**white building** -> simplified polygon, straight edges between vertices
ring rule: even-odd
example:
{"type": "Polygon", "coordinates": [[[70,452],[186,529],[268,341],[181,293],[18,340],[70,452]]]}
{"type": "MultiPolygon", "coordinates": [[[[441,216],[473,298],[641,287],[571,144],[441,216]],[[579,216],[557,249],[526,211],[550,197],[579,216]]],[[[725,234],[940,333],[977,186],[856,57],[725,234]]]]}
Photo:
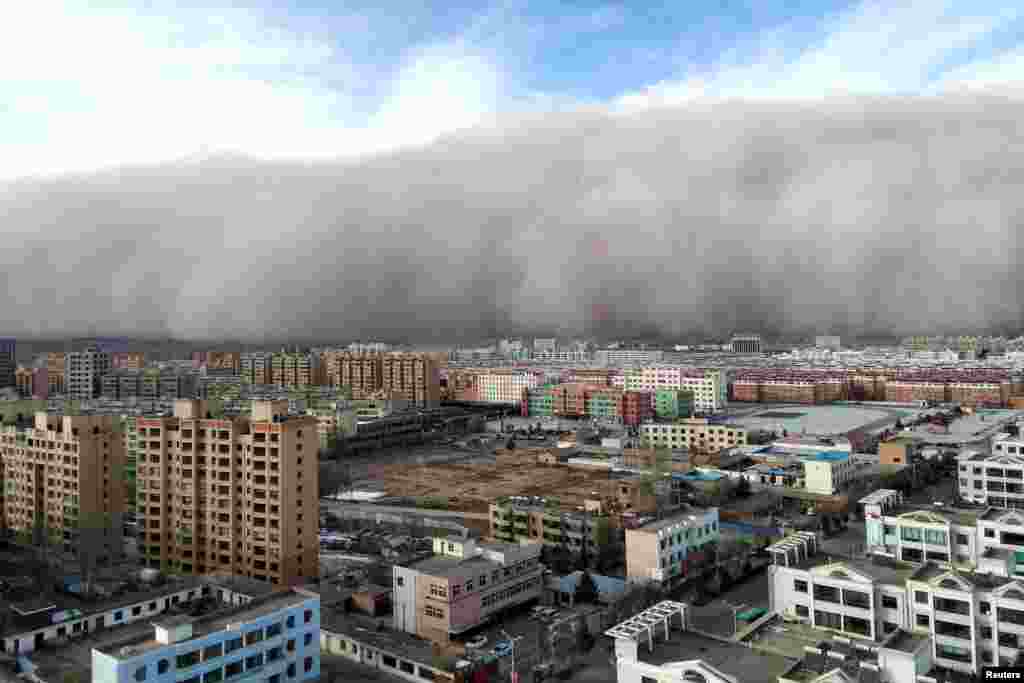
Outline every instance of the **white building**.
{"type": "Polygon", "coordinates": [[[768,549],[775,557],[775,564],[769,567],[771,609],[790,618],[799,619],[816,628],[839,633],[849,638],[879,642],[900,629],[929,638],[932,660],[938,667],[976,675],[986,664],[1015,664],[1024,644],[1024,584],[1014,578],[986,573],[960,571],[931,562],[921,565],[880,558],[830,560],[809,552],[798,562],[792,562],[792,547],[782,548],[777,544],[768,549]]]}
{"type": "Polygon", "coordinates": [[[747,433],[744,427],[709,423],[707,419],[689,418],[670,424],[649,422],[641,425],[641,438],[648,441],[653,447],[663,446],[671,448],[685,448],[704,447],[717,450],[747,445],[747,433]]]}
{"type": "Polygon", "coordinates": [[[610,348],[598,349],[594,352],[594,358],[597,363],[610,367],[623,367],[649,365],[661,362],[664,357],[664,350],[658,350],[610,348]]]}
{"type": "Polygon", "coordinates": [[[671,644],[672,632],[685,631],[687,624],[685,604],[665,600],[606,631],[605,635],[614,639],[617,679],[618,683],[647,683],[651,681],[700,681],[706,683],[740,683],[739,678],[728,674],[698,659],[680,659],[672,662],[669,653],[664,652],[671,644]]]}
{"type": "Polygon", "coordinates": [[[967,451],[958,456],[958,490],[961,498],[977,503],[999,507],[1020,509],[1024,508],[1024,441],[1002,433],[996,437],[992,446],[993,454],[985,454],[975,451],[967,451]]]}
{"type": "Polygon", "coordinates": [[[807,491],[823,495],[832,495],[844,489],[857,475],[856,465],[852,461],[850,454],[842,451],[830,451],[819,453],[803,461],[805,485],[807,491]]]}
{"type": "Polygon", "coordinates": [[[557,338],[535,338],[533,342],[533,349],[535,354],[556,351],[558,345],[557,338]]]}

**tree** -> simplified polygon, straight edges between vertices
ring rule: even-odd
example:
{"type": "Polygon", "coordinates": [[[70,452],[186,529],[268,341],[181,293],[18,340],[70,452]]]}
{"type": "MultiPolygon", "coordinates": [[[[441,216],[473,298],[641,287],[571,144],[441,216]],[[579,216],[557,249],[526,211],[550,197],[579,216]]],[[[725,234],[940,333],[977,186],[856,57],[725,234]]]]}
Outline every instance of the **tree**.
{"type": "Polygon", "coordinates": [[[596,584],[588,571],[582,571],[574,593],[574,602],[577,604],[594,604],[598,602],[599,594],[596,584]]]}

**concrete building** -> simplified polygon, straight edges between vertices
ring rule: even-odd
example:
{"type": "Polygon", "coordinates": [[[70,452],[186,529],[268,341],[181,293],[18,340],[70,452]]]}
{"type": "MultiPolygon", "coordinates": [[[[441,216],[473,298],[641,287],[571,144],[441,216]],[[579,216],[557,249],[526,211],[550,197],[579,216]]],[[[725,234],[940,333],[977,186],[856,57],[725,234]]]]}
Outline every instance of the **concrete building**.
{"type": "Polygon", "coordinates": [[[388,353],[382,357],[382,389],[389,398],[403,399],[422,407],[438,407],[440,400],[440,366],[435,355],[428,353],[388,353]]]}
{"type": "Polygon", "coordinates": [[[247,382],[251,384],[271,384],[273,375],[273,354],[269,352],[251,352],[240,355],[240,375],[247,382]]]}
{"type": "Polygon", "coordinates": [[[537,388],[544,378],[541,372],[525,370],[494,370],[476,374],[474,391],[477,401],[512,404],[519,407],[525,399],[528,390],[537,388]]]}
{"type": "Polygon", "coordinates": [[[324,380],[321,371],[321,363],[319,355],[301,352],[282,352],[273,354],[271,383],[276,385],[292,387],[303,387],[322,384],[324,380]]]}
{"type": "Polygon", "coordinates": [[[533,341],[533,348],[534,354],[554,353],[558,348],[558,343],[557,338],[535,338],[533,341]]]}
{"type": "Polygon", "coordinates": [[[92,651],[93,680],[114,683],[145,682],[170,683],[218,683],[222,681],[265,681],[269,683],[316,680],[320,677],[320,603],[317,594],[293,590],[255,599],[250,603],[196,618],[185,616],[165,616],[152,621],[152,630],[92,651]]]}
{"type": "Polygon", "coordinates": [[[145,367],[145,352],[120,351],[111,353],[111,369],[141,369],[145,367]]]}
{"type": "Polygon", "coordinates": [[[616,348],[614,349],[597,349],[594,353],[594,359],[596,363],[609,367],[625,367],[658,364],[664,359],[664,350],[630,349],[616,348]]]}
{"type": "Polygon", "coordinates": [[[464,537],[436,537],[434,541],[434,556],[406,567],[393,567],[393,612],[394,628],[440,643],[447,643],[453,637],[475,628],[491,618],[509,609],[540,598],[543,591],[543,566],[539,563],[541,544],[501,544],[480,543],[464,537]]]}
{"type": "Polygon", "coordinates": [[[976,675],[986,664],[1015,664],[1024,643],[1024,584],[1014,578],[983,572],[957,570],[937,563],[913,564],[885,558],[865,559],[833,559],[815,555],[811,547],[796,560],[791,540],[768,548],[776,560],[769,568],[771,609],[820,629],[839,633],[849,638],[880,642],[901,629],[930,640],[930,656],[936,667],[976,675]]]}
{"type": "Polygon", "coordinates": [[[0,454],[4,489],[1,527],[35,541],[47,541],[80,558],[105,564],[122,557],[122,515],[125,509],[123,480],[124,446],[117,419],[109,416],[60,416],[37,412],[32,429],[5,428],[0,434],[0,454]]]}
{"type": "Polygon", "coordinates": [[[660,419],[668,419],[673,420],[692,417],[694,408],[694,396],[691,390],[662,389],[654,391],[655,401],[655,416],[660,419]]]}
{"type": "Polygon", "coordinates": [[[576,555],[587,554],[593,558],[603,546],[622,546],[622,529],[612,527],[610,516],[596,511],[561,509],[555,500],[548,501],[534,497],[510,496],[500,499],[489,506],[489,536],[500,541],[513,543],[534,542],[550,547],[563,547],[576,555]]]}
{"type": "Polygon", "coordinates": [[[48,391],[48,395],[56,395],[63,394],[65,390],[65,379],[66,355],[62,352],[50,352],[44,355],[44,362],[47,369],[48,391]]]}
{"type": "Polygon", "coordinates": [[[139,523],[144,532],[138,541],[147,566],[187,573],[222,573],[247,576],[281,586],[304,581],[318,575],[318,438],[316,417],[287,415],[287,401],[252,402],[252,416],[218,420],[206,419],[205,401],[178,400],[172,417],[136,420],[137,431],[146,439],[137,467],[139,523]]]}
{"type": "Polygon", "coordinates": [[[703,449],[715,451],[747,444],[747,432],[744,428],[713,423],[703,418],[688,418],[669,424],[648,422],[641,425],[641,438],[648,440],[653,447],[703,449]]]}
{"type": "Polygon", "coordinates": [[[760,334],[734,334],[730,340],[730,349],[733,353],[752,354],[760,354],[762,351],[762,342],[760,334]]]}
{"type": "Polygon", "coordinates": [[[857,469],[848,452],[842,451],[825,451],[803,460],[805,485],[805,489],[810,492],[822,495],[832,495],[845,489],[857,476],[857,469]]]}
{"type": "Polygon", "coordinates": [[[987,454],[974,451],[968,451],[958,456],[958,489],[960,497],[971,502],[1003,508],[1024,509],[1024,440],[1001,434],[993,444],[993,453],[987,454]]]}
{"type": "Polygon", "coordinates": [[[50,388],[48,371],[46,367],[37,367],[29,368],[19,367],[16,372],[15,377],[16,384],[19,395],[23,398],[36,399],[45,399],[48,397],[50,388]]]}
{"type": "Polygon", "coordinates": [[[728,389],[724,371],[716,369],[701,369],[673,366],[663,366],[659,365],[628,370],[623,375],[623,385],[626,390],[655,392],[662,391],[687,391],[691,393],[693,409],[699,413],[717,412],[724,407],[728,397],[728,389]]]}
{"type": "Polygon", "coordinates": [[[87,400],[100,396],[102,377],[111,370],[112,356],[110,352],[103,351],[95,347],[91,347],[82,351],[70,352],[65,355],[64,383],[66,396],[72,399],[87,400]]]}
{"type": "Polygon", "coordinates": [[[707,545],[717,543],[720,534],[718,508],[700,509],[695,508],[666,519],[654,521],[625,531],[626,555],[626,577],[632,582],[653,582],[669,587],[678,583],[687,576],[691,567],[702,565],[706,560],[705,553],[707,545]]]}
{"type": "Polygon", "coordinates": [[[17,344],[16,340],[12,338],[0,339],[0,388],[5,387],[12,387],[16,386],[15,375],[17,368],[16,348],[17,344]]]}

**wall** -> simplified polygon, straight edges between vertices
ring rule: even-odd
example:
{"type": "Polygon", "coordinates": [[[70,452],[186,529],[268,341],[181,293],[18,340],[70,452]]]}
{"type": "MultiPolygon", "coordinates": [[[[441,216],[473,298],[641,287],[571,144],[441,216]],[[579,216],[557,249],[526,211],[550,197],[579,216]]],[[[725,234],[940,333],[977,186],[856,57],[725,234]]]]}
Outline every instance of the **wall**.
{"type": "Polygon", "coordinates": [[[393,591],[392,595],[393,607],[393,629],[416,634],[416,589],[417,571],[396,565],[393,569],[393,591]]]}

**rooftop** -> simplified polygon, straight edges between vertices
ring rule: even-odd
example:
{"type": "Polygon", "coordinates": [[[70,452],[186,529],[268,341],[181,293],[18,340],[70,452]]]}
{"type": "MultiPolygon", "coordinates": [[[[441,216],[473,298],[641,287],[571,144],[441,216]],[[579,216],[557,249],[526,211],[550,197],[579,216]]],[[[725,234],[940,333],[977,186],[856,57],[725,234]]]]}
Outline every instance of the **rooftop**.
{"type": "Polygon", "coordinates": [[[953,524],[961,526],[974,526],[979,519],[983,517],[984,511],[965,508],[956,508],[948,506],[936,506],[905,504],[901,504],[890,510],[885,516],[894,517],[915,513],[925,513],[938,516],[953,524]]]}
{"type": "Polygon", "coordinates": [[[710,512],[711,508],[701,508],[693,507],[680,513],[668,518],[652,521],[632,530],[633,531],[656,533],[661,530],[675,525],[681,523],[686,524],[703,523],[704,516],[710,512]]]}
{"type": "Polygon", "coordinates": [[[795,567],[805,570],[832,565],[842,565],[854,571],[870,577],[880,583],[903,586],[908,579],[912,578],[921,567],[916,565],[899,561],[876,555],[866,558],[831,557],[826,554],[821,553],[803,560],[795,567]]]}
{"type": "Polygon", "coordinates": [[[924,642],[929,640],[929,636],[915,633],[901,629],[897,629],[887,640],[883,642],[883,647],[894,650],[910,653],[916,652],[920,645],[924,642]]]}
{"type": "Polygon", "coordinates": [[[382,626],[382,622],[360,614],[345,613],[332,609],[323,609],[321,613],[321,629],[331,634],[346,635],[352,639],[385,651],[400,654],[403,658],[431,666],[437,665],[433,643],[402,631],[394,630],[386,626],[382,626]]]}
{"type": "Polygon", "coordinates": [[[179,625],[192,622],[192,639],[197,639],[214,632],[230,629],[234,625],[244,622],[248,622],[289,607],[296,606],[317,595],[293,590],[286,590],[256,599],[247,604],[229,607],[201,617],[189,618],[164,617],[150,623],[146,632],[121,639],[98,649],[105,654],[121,658],[128,658],[136,656],[148,650],[165,646],[155,640],[153,626],[179,625]]]}
{"type": "Polygon", "coordinates": [[[742,644],[725,642],[695,633],[675,630],[670,632],[670,640],[664,640],[664,631],[655,640],[653,650],[649,651],[645,643],[638,644],[638,660],[658,666],[689,660],[698,659],[728,675],[735,676],[739,681],[775,680],[791,666],[791,661],[782,656],[752,649],[742,644]]]}

